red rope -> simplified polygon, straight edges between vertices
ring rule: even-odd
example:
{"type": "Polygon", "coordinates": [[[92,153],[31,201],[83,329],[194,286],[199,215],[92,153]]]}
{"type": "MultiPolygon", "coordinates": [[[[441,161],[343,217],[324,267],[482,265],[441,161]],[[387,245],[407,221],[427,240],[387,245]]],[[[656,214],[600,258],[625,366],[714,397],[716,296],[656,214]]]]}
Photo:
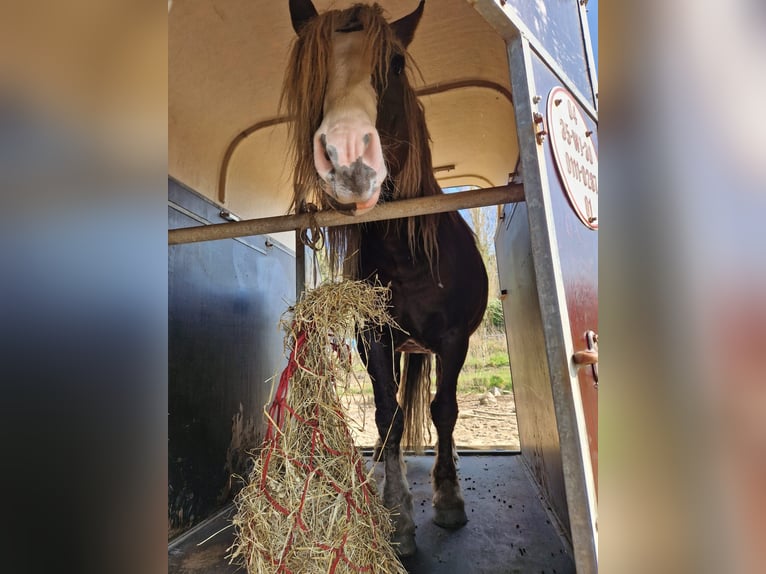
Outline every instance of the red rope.
{"type": "MultiPolygon", "coordinates": [[[[285,410],[289,408],[286,401],[289,382],[295,372],[300,366],[297,361],[297,355],[304,345],[307,337],[305,332],[301,331],[298,336],[289,358],[287,366],[281,375],[279,384],[277,388],[273,402],[269,409],[269,414],[276,424],[277,428],[282,429],[284,425],[285,410]]],[[[267,431],[266,440],[271,440],[274,436],[274,428],[270,422],[267,431]]]]}
{"type": "MultiPolygon", "coordinates": [[[[281,375],[274,399],[268,410],[270,418],[268,424],[259,486],[262,493],[277,512],[288,518],[293,513],[276,499],[270,491],[268,483],[269,471],[275,454],[285,462],[303,470],[306,474],[299,506],[294,515],[293,528],[279,557],[264,555],[281,573],[292,574],[285,563],[294,542],[295,528],[307,533],[309,529],[302,516],[311,480],[317,478],[328,481],[333,490],[344,497],[346,504],[346,519],[350,520],[355,513],[361,516],[369,516],[365,508],[361,508],[353,499],[353,489],[346,489],[333,480],[321,469],[314,466],[317,454],[320,450],[333,456],[356,457],[354,469],[366,505],[370,503],[372,494],[363,469],[362,461],[354,449],[344,452],[330,447],[319,425],[319,404],[315,407],[313,417],[309,419],[301,416],[288,404],[287,397],[290,380],[301,366],[298,361],[307,339],[306,331],[300,331],[297,337],[286,367],[281,375]],[[307,462],[289,456],[281,446],[280,437],[289,416],[299,423],[312,427],[310,450],[310,455],[307,462]]],[[[363,566],[354,564],[345,553],[348,533],[336,547],[318,542],[314,546],[333,554],[333,559],[329,572],[334,573],[341,562],[345,563],[352,571],[362,573],[372,571],[372,565],[363,566]]],[[[344,356],[340,352],[341,344],[332,339],[332,346],[339,357],[344,356]]],[[[353,444],[349,430],[344,426],[345,434],[349,444],[353,444]]],[[[334,413],[345,422],[345,415],[339,408],[334,413]]],[[[377,524],[372,520],[373,531],[377,531],[377,524]]],[[[345,345],[349,358],[351,349],[345,345]]]]}

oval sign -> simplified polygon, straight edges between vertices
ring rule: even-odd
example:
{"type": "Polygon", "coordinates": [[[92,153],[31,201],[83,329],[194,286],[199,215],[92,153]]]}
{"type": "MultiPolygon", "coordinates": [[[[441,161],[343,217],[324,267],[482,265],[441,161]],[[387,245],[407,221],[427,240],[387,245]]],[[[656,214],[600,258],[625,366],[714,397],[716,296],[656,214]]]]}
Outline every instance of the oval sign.
{"type": "Polygon", "coordinates": [[[569,92],[562,87],[553,88],[548,96],[547,109],[548,130],[556,166],[573,209],[584,224],[591,229],[598,230],[598,160],[596,148],[591,138],[584,118],[576,102],[569,92]]]}

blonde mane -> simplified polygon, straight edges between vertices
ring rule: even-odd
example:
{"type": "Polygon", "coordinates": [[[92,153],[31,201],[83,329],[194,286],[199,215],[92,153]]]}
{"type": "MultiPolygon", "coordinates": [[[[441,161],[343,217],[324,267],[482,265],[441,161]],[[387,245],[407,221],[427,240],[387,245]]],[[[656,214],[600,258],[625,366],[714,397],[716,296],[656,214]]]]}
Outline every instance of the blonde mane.
{"type": "MultiPolygon", "coordinates": [[[[331,65],[332,33],[353,21],[359,21],[365,32],[364,54],[373,64],[372,77],[379,94],[385,90],[391,60],[394,53],[401,53],[406,57],[408,74],[413,65],[409,55],[388,24],[379,5],[357,4],[348,9],[328,11],[317,16],[304,26],[292,47],[283,87],[281,102],[292,122],[290,128],[291,158],[294,164],[292,209],[298,211],[304,203],[313,203],[323,209],[333,209],[324,190],[324,183],[316,171],[313,158],[313,137],[323,118],[323,103],[331,65]]],[[[409,77],[403,77],[403,119],[406,123],[407,142],[396,139],[390,134],[380,133],[389,179],[384,183],[382,196],[395,200],[442,193],[433,175],[429,139],[423,108],[409,82],[409,77]],[[403,145],[409,147],[402,166],[396,162],[396,150],[403,145]]],[[[352,224],[327,229],[328,254],[333,272],[343,271],[343,275],[350,278],[358,278],[357,258],[360,240],[360,224],[352,224]]],[[[406,223],[409,249],[414,259],[424,257],[432,267],[438,256],[436,234],[438,221],[436,216],[421,216],[388,222],[387,232],[399,232],[406,223]]]]}

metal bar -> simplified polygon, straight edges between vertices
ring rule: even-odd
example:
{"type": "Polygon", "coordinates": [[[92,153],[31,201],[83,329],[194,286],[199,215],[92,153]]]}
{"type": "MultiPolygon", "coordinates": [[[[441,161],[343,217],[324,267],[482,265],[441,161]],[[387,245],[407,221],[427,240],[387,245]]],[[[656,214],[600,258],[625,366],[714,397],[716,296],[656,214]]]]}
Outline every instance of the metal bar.
{"type": "MultiPolygon", "coordinates": [[[[589,76],[595,105],[595,109],[597,112],[599,107],[598,94],[598,87],[597,70],[593,50],[587,14],[587,2],[579,1],[579,11],[585,49],[589,76]]],[[[596,118],[591,118],[595,120],[596,118]]]]}
{"type": "Polygon", "coordinates": [[[306,213],[246,220],[235,222],[175,229],[168,232],[168,244],[173,245],[266,234],[301,229],[309,226],[314,222],[321,227],[328,227],[377,221],[453,211],[460,209],[519,202],[524,200],[524,190],[522,184],[511,184],[506,186],[473,190],[459,193],[438,195],[398,201],[381,204],[365,214],[353,216],[341,211],[327,210],[311,214],[306,213]]]}
{"type": "Polygon", "coordinates": [[[229,503],[223,508],[179,535],[168,542],[168,551],[170,552],[181,546],[182,544],[195,536],[206,528],[223,518],[229,521],[236,511],[234,503],[229,503]]]}
{"type": "Polygon", "coordinates": [[[468,79],[436,84],[415,89],[416,94],[419,98],[421,97],[433,95],[464,88],[481,88],[493,90],[501,94],[507,99],[509,103],[513,104],[513,99],[511,91],[501,84],[487,80],[470,78],[468,79]]]}
{"type": "Polygon", "coordinates": [[[296,283],[295,298],[296,302],[300,300],[307,286],[307,277],[306,269],[307,265],[306,248],[301,241],[300,230],[295,230],[295,262],[296,268],[295,279],[296,283]]]}
{"type": "Polygon", "coordinates": [[[274,117],[267,120],[260,121],[250,126],[237,134],[227,147],[219,170],[218,193],[218,199],[221,204],[225,204],[226,200],[226,181],[228,173],[228,167],[234,152],[241,142],[258,130],[288,122],[289,118],[285,116],[274,117]]]}

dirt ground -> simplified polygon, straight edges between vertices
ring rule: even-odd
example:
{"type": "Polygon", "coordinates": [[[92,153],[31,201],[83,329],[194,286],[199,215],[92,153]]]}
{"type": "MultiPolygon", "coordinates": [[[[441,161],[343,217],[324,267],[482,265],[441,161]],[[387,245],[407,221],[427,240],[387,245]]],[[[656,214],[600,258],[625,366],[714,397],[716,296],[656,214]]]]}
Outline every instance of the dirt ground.
{"type": "MultiPolygon", "coordinates": [[[[512,394],[506,392],[495,396],[486,394],[458,394],[459,415],[454,434],[455,441],[458,448],[477,449],[499,448],[515,450],[519,448],[519,441],[514,398],[512,394]]],[[[344,406],[348,400],[348,413],[351,420],[351,429],[357,444],[363,447],[373,446],[377,438],[377,433],[374,420],[374,401],[371,395],[355,394],[343,398],[344,406]]],[[[432,444],[427,446],[432,446],[436,439],[435,428],[431,425],[432,444]]]]}

